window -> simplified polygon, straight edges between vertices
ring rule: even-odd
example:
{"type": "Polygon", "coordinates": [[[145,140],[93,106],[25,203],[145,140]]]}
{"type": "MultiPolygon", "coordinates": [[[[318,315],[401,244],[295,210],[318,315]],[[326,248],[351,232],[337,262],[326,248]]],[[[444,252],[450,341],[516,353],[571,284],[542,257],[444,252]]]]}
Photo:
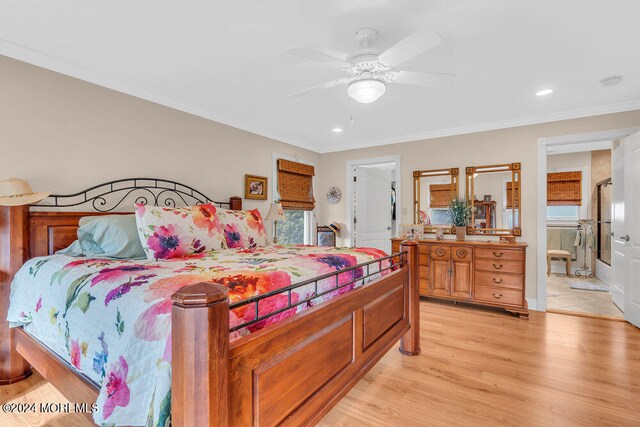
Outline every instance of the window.
{"type": "Polygon", "coordinates": [[[580,211],[582,204],[582,171],[570,171],[568,172],[556,172],[547,174],[547,218],[556,220],[577,221],[580,216],[580,211]]]}
{"type": "Polygon", "coordinates": [[[308,229],[310,229],[310,216],[308,211],[298,210],[284,210],[286,221],[278,221],[276,225],[276,231],[279,244],[302,244],[309,243],[306,238],[308,234],[308,229]]]}
{"type": "Polygon", "coordinates": [[[566,220],[577,220],[579,217],[579,206],[547,206],[547,218],[566,220]]]}
{"type": "Polygon", "coordinates": [[[277,193],[273,196],[282,203],[286,220],[277,222],[275,230],[278,242],[284,244],[313,244],[313,211],[315,207],[315,200],[313,194],[313,178],[315,174],[315,166],[286,159],[274,157],[276,169],[276,185],[277,193]]]}

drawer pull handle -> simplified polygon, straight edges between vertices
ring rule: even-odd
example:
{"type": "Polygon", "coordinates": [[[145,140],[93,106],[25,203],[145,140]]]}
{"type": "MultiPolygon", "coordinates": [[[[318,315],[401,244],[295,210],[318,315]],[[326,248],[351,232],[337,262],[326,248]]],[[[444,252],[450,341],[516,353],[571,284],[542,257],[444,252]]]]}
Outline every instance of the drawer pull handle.
{"type": "Polygon", "coordinates": [[[503,252],[495,252],[494,250],[493,254],[495,257],[499,257],[498,258],[503,256],[503,252]]]}
{"type": "Polygon", "coordinates": [[[501,264],[495,264],[494,262],[493,266],[494,268],[499,270],[502,269],[503,265],[501,264]]]}
{"type": "Polygon", "coordinates": [[[493,278],[494,283],[495,283],[499,284],[503,282],[503,279],[499,279],[493,278]]]}
{"type": "Polygon", "coordinates": [[[494,298],[498,299],[502,297],[502,294],[501,293],[497,294],[493,293],[494,298]]]}

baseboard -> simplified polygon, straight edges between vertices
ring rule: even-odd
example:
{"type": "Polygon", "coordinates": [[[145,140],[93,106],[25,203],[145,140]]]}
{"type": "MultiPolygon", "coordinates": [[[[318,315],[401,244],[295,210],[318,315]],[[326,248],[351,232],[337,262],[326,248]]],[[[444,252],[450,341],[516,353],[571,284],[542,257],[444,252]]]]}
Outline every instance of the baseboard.
{"type": "Polygon", "coordinates": [[[612,298],[613,303],[622,311],[624,312],[624,292],[614,285],[611,285],[610,290],[610,291],[612,298]]]}
{"type": "Polygon", "coordinates": [[[538,308],[537,299],[531,298],[526,298],[526,300],[528,305],[528,309],[534,311],[539,311],[538,308]]]}

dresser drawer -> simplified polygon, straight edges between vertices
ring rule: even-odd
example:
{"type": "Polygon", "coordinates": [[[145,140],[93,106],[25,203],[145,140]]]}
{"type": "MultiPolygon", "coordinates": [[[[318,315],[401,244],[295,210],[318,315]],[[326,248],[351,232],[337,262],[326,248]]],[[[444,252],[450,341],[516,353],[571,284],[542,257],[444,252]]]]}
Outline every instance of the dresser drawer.
{"type": "Polygon", "coordinates": [[[429,255],[420,253],[419,256],[419,264],[422,266],[427,266],[429,261],[428,258],[428,256],[429,255]]]}
{"type": "Polygon", "coordinates": [[[436,246],[432,246],[430,250],[430,256],[431,258],[436,260],[441,259],[448,259],[450,258],[451,248],[450,246],[442,246],[438,245],[436,246]]]}
{"type": "Polygon", "coordinates": [[[508,274],[497,272],[476,271],[474,275],[474,285],[496,286],[517,289],[524,289],[524,276],[521,274],[508,274]]]}
{"type": "Polygon", "coordinates": [[[420,265],[419,268],[419,275],[420,279],[428,279],[429,277],[429,270],[428,265],[420,265]]]}
{"type": "Polygon", "coordinates": [[[525,254],[523,250],[518,250],[498,248],[475,248],[475,256],[479,258],[483,258],[499,260],[517,260],[521,261],[525,259],[525,254]]]}
{"type": "Polygon", "coordinates": [[[522,261],[506,260],[501,260],[479,259],[479,258],[474,261],[476,271],[485,271],[507,273],[518,273],[522,274],[524,271],[524,264],[522,261]]]}
{"type": "Polygon", "coordinates": [[[488,286],[476,285],[474,288],[474,300],[509,305],[523,306],[523,292],[519,290],[508,289],[488,286]]]}

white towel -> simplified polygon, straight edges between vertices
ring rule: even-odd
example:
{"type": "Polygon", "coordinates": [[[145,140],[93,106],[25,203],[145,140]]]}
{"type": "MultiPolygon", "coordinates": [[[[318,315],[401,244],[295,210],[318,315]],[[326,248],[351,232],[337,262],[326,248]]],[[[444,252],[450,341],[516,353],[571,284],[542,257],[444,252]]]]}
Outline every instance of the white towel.
{"type": "Polygon", "coordinates": [[[588,248],[593,249],[595,246],[595,235],[593,232],[593,226],[591,225],[587,225],[583,228],[585,229],[585,233],[586,245],[588,248]]]}
{"type": "Polygon", "coordinates": [[[574,243],[574,246],[578,247],[582,246],[583,238],[583,231],[582,229],[578,229],[574,243]]]}

